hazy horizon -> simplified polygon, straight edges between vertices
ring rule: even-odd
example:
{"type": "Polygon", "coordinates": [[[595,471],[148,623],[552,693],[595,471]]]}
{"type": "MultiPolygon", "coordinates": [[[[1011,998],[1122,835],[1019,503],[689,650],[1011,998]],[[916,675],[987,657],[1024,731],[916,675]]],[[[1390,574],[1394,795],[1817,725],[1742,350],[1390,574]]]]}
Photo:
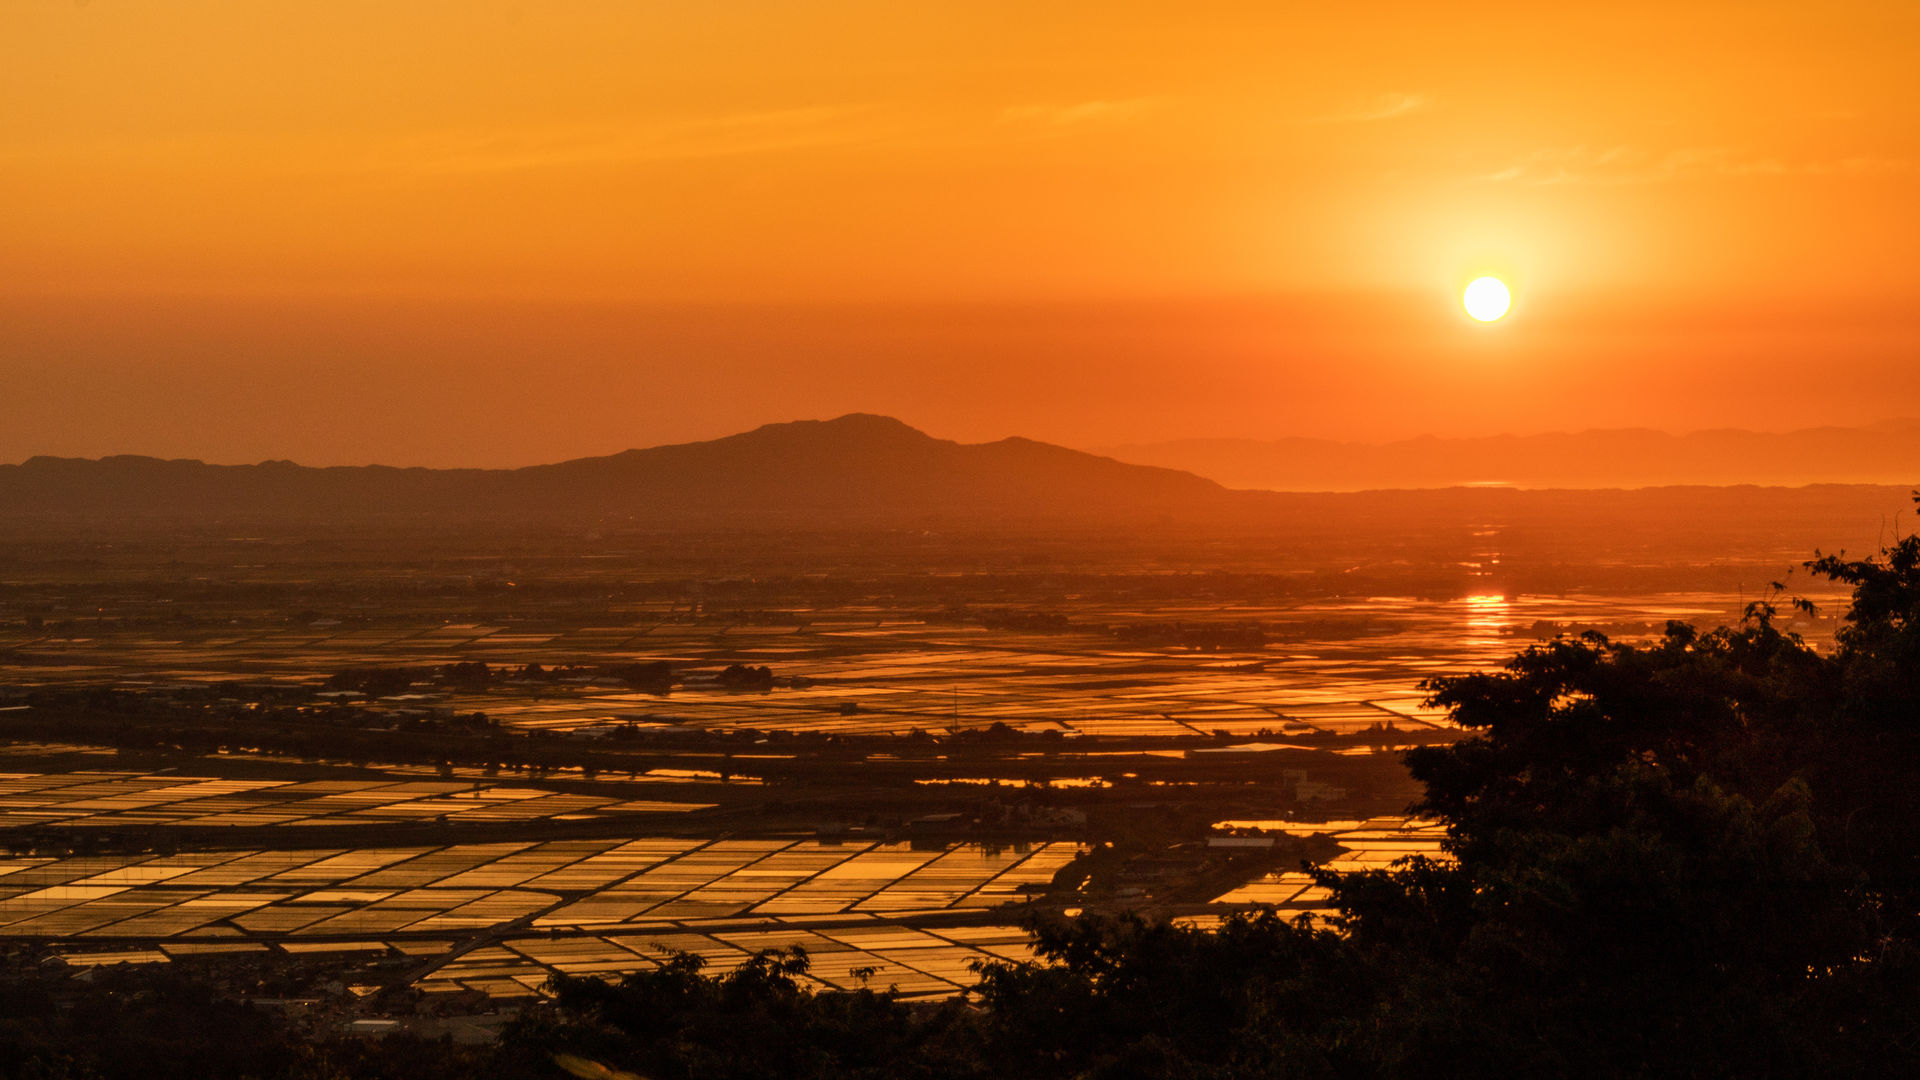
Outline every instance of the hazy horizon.
{"type": "Polygon", "coordinates": [[[133,453],[239,462],[286,458],[315,464],[522,465],[719,436],[777,420],[868,412],[899,416],[942,436],[972,442],[1017,435],[1078,447],[1202,437],[1321,438],[1361,442],[1640,427],[1671,431],[1862,426],[1914,411],[1897,402],[1920,399],[1920,315],[1888,310],[1831,329],[1812,316],[1777,310],[1760,323],[1731,312],[1679,312],[1680,326],[1598,321],[1569,312],[1517,314],[1491,327],[1465,326],[1445,295],[1308,307],[1280,300],[1168,304],[635,307],[628,305],[175,299],[25,301],[17,295],[0,302],[0,365],[13,365],[16,392],[0,402],[0,460],[133,453]],[[1853,378],[1809,379],[1807,355],[1839,360],[1853,378]],[[982,362],[982,357],[1044,356],[1029,366],[982,362]],[[1674,363],[1674,349],[1689,351],[1699,362],[1674,363]],[[284,411],[297,405],[303,422],[289,426],[284,411]],[[1436,342],[1410,352],[1409,334],[1436,342]]]}
{"type": "Polygon", "coordinates": [[[1920,399],[1919,114],[1904,89],[1917,13],[1881,4],[1560,8],[1495,3],[1472,14],[1401,2],[1366,13],[1192,4],[1176,17],[1139,8],[981,4],[920,12],[859,0],[822,9],[641,8],[595,0],[554,9],[446,3],[245,9],[190,0],[159,10],[119,4],[18,6],[0,43],[0,195],[13,210],[0,276],[0,460],[131,452],[212,460],[512,466],[712,437],[787,418],[880,412],[966,442],[1018,435],[1078,447],[1205,437],[1385,440],[1626,427],[1783,429],[1874,422],[1920,399]],[[1485,274],[1512,286],[1512,312],[1483,325],[1461,311],[1461,286],[1485,274]]]}
{"type": "Polygon", "coordinates": [[[93,458],[42,456],[0,465],[0,500],[16,523],[63,518],[107,522],[226,515],[292,522],[386,514],[447,522],[496,514],[555,524],[597,514],[671,529],[726,520],[738,527],[883,521],[958,524],[973,530],[1096,522],[1194,526],[1201,532],[1259,520],[1284,521],[1287,505],[1359,528],[1373,496],[1423,497],[1440,516],[1533,513],[1577,494],[1652,498],[1639,507],[1638,529],[1688,513],[1671,492],[1769,493],[1768,514],[1805,512],[1817,502],[1840,520],[1881,521],[1901,513],[1920,464],[1920,420],[1770,434],[1727,429],[1676,435],[1638,428],[1469,439],[1419,438],[1377,445],[1306,439],[1268,441],[1208,439],[1080,450],[1017,436],[971,443],[941,438],[894,417],[858,412],[831,418],[769,423],[716,439],[666,444],[514,468],[426,468],[382,463],[322,465],[279,459],[233,464],[132,454],[93,458]],[[1488,503],[1496,488],[1539,504],[1488,503]],[[1821,490],[1853,494],[1822,503],[1821,490]]]}
{"type": "MultiPolygon", "coordinates": [[[[1481,435],[1441,435],[1426,433],[1396,438],[1353,440],[1286,434],[1252,437],[1205,435],[1103,445],[1069,445],[1014,432],[977,438],[954,437],[918,424],[910,417],[858,411],[827,415],[773,418],[741,428],[667,442],[639,442],[566,458],[503,462],[423,462],[380,460],[308,460],[281,455],[250,459],[223,459],[190,453],[151,453],[137,448],[90,453],[33,452],[13,460],[0,460],[0,465],[19,465],[38,457],[95,461],[123,457],[235,466],[288,462],[310,468],[370,467],[444,469],[518,469],[614,455],[629,451],[710,442],[765,428],[822,423],[859,416],[873,416],[897,422],[934,439],[970,446],[1015,439],[1028,439],[1096,456],[1193,472],[1231,487],[1249,487],[1211,474],[1204,468],[1175,464],[1154,455],[1192,450],[1258,448],[1278,451],[1301,445],[1322,449],[1388,450],[1421,448],[1431,444],[1460,446],[1514,441],[1569,440],[1645,436],[1673,440],[1718,436],[1748,436],[1777,440],[1800,436],[1920,433],[1920,417],[1896,416],[1854,425],[1813,425],[1769,430],[1737,425],[1672,431],[1649,427],[1599,427],[1576,430],[1502,431],[1481,435]]],[[[1822,482],[1898,483],[1903,481],[1863,480],[1822,482]]]]}

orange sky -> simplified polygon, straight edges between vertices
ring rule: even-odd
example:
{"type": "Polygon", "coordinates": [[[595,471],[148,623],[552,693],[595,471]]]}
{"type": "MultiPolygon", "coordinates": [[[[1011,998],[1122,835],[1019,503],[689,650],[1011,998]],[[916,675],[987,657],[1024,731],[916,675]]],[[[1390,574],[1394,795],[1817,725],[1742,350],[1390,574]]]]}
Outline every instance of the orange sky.
{"type": "Polygon", "coordinates": [[[0,380],[0,458],[130,451],[229,459],[512,464],[725,433],[766,421],[868,409],[969,440],[1018,433],[1084,445],[1196,435],[1390,437],[1617,426],[1782,428],[1920,414],[1920,8],[1913,4],[1485,4],[767,3],[94,0],[0,6],[0,380]],[[1486,271],[1515,284],[1515,313],[1484,328],[1457,314],[1458,286],[1486,271]]]}

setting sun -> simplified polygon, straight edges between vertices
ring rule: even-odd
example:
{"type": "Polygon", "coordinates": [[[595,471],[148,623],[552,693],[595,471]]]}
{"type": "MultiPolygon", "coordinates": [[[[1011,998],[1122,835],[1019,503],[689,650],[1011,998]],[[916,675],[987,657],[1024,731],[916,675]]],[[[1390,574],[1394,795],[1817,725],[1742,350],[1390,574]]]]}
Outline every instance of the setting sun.
{"type": "Polygon", "coordinates": [[[1463,295],[1463,304],[1470,317],[1483,322],[1490,322],[1499,319],[1508,312],[1511,302],[1510,291],[1502,281],[1493,277],[1481,277],[1471,282],[1466,288],[1463,295]]]}

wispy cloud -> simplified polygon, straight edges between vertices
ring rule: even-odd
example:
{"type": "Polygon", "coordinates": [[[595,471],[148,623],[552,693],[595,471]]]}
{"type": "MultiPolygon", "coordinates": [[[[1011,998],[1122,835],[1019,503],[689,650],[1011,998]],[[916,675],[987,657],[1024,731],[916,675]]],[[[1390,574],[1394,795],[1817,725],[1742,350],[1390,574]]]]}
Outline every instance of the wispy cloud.
{"type": "Polygon", "coordinates": [[[879,141],[898,137],[907,125],[896,115],[876,105],[806,107],[697,116],[637,118],[543,126],[454,128],[395,136],[332,132],[216,133],[188,137],[108,140],[17,147],[0,145],[0,161],[57,159],[137,162],[198,168],[209,162],[278,172],[429,177],[617,164],[680,161],[782,152],[879,141]]]}
{"type": "Polygon", "coordinates": [[[1800,175],[1883,175],[1914,172],[1914,163],[1900,159],[1856,157],[1826,161],[1785,162],[1780,158],[1730,146],[1697,146],[1658,151],[1623,145],[1596,147],[1580,146],[1538,149],[1476,179],[1488,182],[1536,185],[1577,184],[1610,186],[1660,183],[1702,177],[1754,177],[1800,175]]]}
{"type": "Polygon", "coordinates": [[[1344,110],[1312,118],[1310,122],[1318,124],[1347,124],[1370,123],[1400,118],[1430,109],[1434,104],[1426,95],[1406,92],[1386,92],[1353,104],[1344,110]]]}
{"type": "Polygon", "coordinates": [[[1001,111],[1000,122],[1053,128],[1063,128],[1095,124],[1119,123],[1134,120],[1160,107],[1165,102],[1156,96],[1123,99],[1105,99],[1066,104],[1030,104],[1010,107],[1001,111]]]}
{"type": "Polygon", "coordinates": [[[1913,160],[1865,156],[1857,156],[1839,159],[1829,162],[1812,162],[1802,167],[1802,172],[1812,175],[1873,176],[1910,174],[1920,170],[1913,160]]]}
{"type": "Polygon", "coordinates": [[[780,152],[869,141],[884,136],[888,127],[870,107],[825,106],[729,114],[655,122],[615,123],[504,131],[439,133],[381,149],[368,164],[427,173],[479,173],[606,164],[688,160],[780,152]]]}

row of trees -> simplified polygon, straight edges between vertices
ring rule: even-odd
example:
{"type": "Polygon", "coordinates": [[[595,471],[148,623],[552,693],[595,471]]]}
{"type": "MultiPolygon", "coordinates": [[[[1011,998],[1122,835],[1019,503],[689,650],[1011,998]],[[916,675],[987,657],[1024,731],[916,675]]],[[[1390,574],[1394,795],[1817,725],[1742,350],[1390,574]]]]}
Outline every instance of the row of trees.
{"type": "MultiPolygon", "coordinates": [[[[431,668],[367,667],[346,669],[329,677],[324,684],[325,690],[358,692],[371,697],[385,697],[403,693],[418,683],[478,692],[503,682],[550,684],[577,675],[618,682],[637,690],[665,694],[679,681],[669,661],[657,660],[604,665],[571,665],[548,668],[534,662],[518,667],[495,668],[483,661],[463,661],[431,668]]],[[[731,663],[714,676],[716,684],[725,689],[769,690],[775,679],[770,667],[731,663]]]]}

